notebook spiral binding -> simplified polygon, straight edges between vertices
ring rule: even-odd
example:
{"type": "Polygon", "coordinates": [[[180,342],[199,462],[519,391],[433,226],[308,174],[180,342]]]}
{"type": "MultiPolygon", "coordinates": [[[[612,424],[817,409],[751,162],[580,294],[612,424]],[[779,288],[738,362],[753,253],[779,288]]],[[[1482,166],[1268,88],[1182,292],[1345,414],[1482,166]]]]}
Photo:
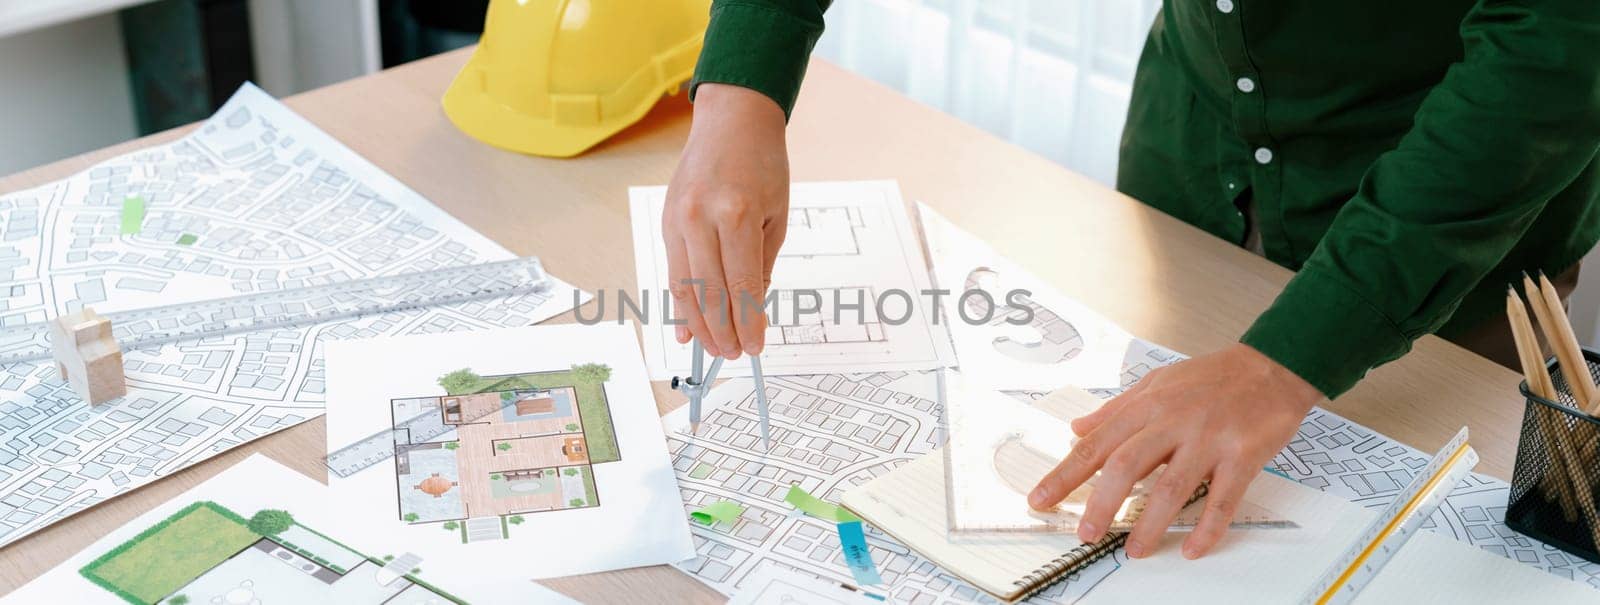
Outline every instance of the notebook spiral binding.
{"type": "Polygon", "coordinates": [[[1024,576],[1012,584],[1022,590],[1016,601],[1022,601],[1027,599],[1071,574],[1076,572],[1111,554],[1125,542],[1128,534],[1119,533],[1104,538],[1093,544],[1086,544],[1073,549],[1024,576]]]}

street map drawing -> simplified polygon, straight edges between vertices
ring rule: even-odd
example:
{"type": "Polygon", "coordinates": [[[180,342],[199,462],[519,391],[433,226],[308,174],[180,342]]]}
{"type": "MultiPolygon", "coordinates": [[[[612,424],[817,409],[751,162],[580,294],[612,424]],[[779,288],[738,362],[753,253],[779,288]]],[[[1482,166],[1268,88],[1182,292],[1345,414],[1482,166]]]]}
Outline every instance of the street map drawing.
{"type": "MultiPolygon", "coordinates": [[[[0,290],[0,327],[42,321],[90,305],[102,313],[511,258],[510,252],[473,231],[252,85],[246,85],[210,119],[184,138],[111,159],[61,181],[0,196],[0,290]]],[[[245,333],[124,352],[128,396],[93,408],[75,396],[47,361],[0,366],[0,547],[81,510],[238,445],[322,414],[325,385],[321,343],[327,340],[529,325],[569,309],[575,290],[557,280],[546,293],[405,311],[301,327],[245,333]]]]}
{"type": "MultiPolygon", "coordinates": [[[[747,578],[766,576],[765,568],[789,569],[835,583],[853,583],[832,524],[794,513],[783,497],[792,483],[823,499],[836,503],[844,491],[935,450],[942,442],[933,372],[893,372],[766,377],[767,396],[771,402],[773,449],[767,454],[759,449],[754,391],[749,379],[730,380],[707,394],[700,433],[688,436],[686,405],[663,418],[686,511],[720,499],[733,499],[749,509],[737,523],[692,526],[698,558],[677,566],[725,595],[745,589],[747,578]]],[[[1386,506],[1428,460],[1430,456],[1318,407],[1307,416],[1294,439],[1272,462],[1273,469],[1301,483],[1376,510],[1386,506]]],[[[1499,479],[1472,473],[1425,525],[1431,530],[1507,558],[1600,589],[1600,566],[1528,539],[1502,524],[1510,486],[1499,479]]],[[[885,584],[861,588],[900,603],[993,602],[991,598],[871,527],[867,528],[868,543],[885,584]]],[[[1107,386],[1098,379],[1088,391],[1107,399],[1154,369],[1184,359],[1182,354],[1136,338],[1100,340],[1117,343],[1118,350],[1074,353],[1120,359],[1119,385],[1107,386]]],[[[960,255],[933,255],[936,273],[966,275],[979,268],[1012,267],[968,233],[944,228],[942,237],[970,239],[942,247],[960,255]]],[[[1075,603],[1127,561],[1120,550],[1034,596],[1032,603],[1075,603]]],[[[1035,313],[1029,328],[1039,334],[1114,334],[1122,331],[1097,314],[1077,311],[1035,313]],[[1069,315],[1073,324],[1055,325],[1069,315]]],[[[1050,389],[1019,386],[1003,390],[1010,396],[1030,403],[1050,389]]],[[[1060,299],[1058,292],[1036,290],[1033,301],[1060,299]]],[[[959,349],[964,367],[971,344],[959,349]]],[[[1032,276],[1018,276],[1019,281],[1038,283],[1032,276]]]]}

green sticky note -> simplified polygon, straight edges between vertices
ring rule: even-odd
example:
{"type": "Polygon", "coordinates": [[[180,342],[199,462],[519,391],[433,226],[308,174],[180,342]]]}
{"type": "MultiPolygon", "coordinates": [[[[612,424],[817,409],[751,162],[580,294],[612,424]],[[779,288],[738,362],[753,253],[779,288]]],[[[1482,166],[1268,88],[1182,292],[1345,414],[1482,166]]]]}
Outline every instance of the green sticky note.
{"type": "Polygon", "coordinates": [[[132,195],[126,197],[122,205],[120,218],[121,222],[121,234],[130,235],[140,233],[146,212],[146,203],[142,196],[132,195]]]}
{"type": "Polygon", "coordinates": [[[732,523],[742,516],[745,508],[734,501],[722,500],[710,504],[690,513],[691,518],[703,524],[711,525],[717,522],[723,522],[732,523]]]}
{"type": "Polygon", "coordinates": [[[785,502],[789,503],[806,514],[821,519],[837,523],[861,520],[845,509],[817,498],[796,485],[792,485],[785,498],[785,502]]]}
{"type": "Polygon", "coordinates": [[[198,240],[197,236],[184,232],[176,242],[179,245],[187,246],[192,245],[198,240]]]}

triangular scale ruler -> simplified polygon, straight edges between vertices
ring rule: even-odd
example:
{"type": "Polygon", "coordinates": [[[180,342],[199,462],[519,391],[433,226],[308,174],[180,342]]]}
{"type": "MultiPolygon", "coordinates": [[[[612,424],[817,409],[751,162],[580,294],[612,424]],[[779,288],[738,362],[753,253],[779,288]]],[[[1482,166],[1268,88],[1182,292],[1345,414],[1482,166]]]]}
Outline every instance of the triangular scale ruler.
{"type": "Polygon", "coordinates": [[[1468,429],[1464,427],[1432,459],[1396,497],[1307,591],[1300,602],[1318,605],[1348,603],[1381,572],[1383,568],[1476,465],[1480,458],[1468,443],[1468,429]]]}
{"type": "MultiPolygon", "coordinates": [[[[441,268],[419,272],[335,282],[238,296],[101,314],[112,322],[113,334],[122,350],[128,350],[237,333],[304,325],[373,314],[549,291],[551,282],[537,258],[527,257],[495,262],[441,268]]],[[[52,358],[48,321],[0,328],[0,366],[52,358]]]]}
{"type": "MultiPolygon", "coordinates": [[[[1070,451],[1076,439],[1064,418],[1080,416],[1096,409],[1102,403],[1092,395],[1076,389],[1060,389],[1030,406],[1005,395],[965,383],[958,374],[950,373],[948,383],[941,391],[947,440],[942,452],[946,458],[947,479],[948,531],[951,536],[1022,532],[1075,533],[1094,482],[1093,478],[1050,511],[1034,511],[1028,506],[1026,496],[1042,477],[1049,473],[1070,451]]],[[[1300,527],[1290,519],[1253,503],[1242,502],[1230,527],[1238,529],[1284,529],[1300,527]]],[[[1149,501],[1144,489],[1158,474],[1139,483],[1107,529],[1114,532],[1131,531],[1149,501]]],[[[1176,532],[1191,529],[1197,524],[1204,504],[1193,500],[1168,528],[1176,532]]],[[[1204,493],[1204,486],[1194,495],[1197,501],[1204,493]]]]}

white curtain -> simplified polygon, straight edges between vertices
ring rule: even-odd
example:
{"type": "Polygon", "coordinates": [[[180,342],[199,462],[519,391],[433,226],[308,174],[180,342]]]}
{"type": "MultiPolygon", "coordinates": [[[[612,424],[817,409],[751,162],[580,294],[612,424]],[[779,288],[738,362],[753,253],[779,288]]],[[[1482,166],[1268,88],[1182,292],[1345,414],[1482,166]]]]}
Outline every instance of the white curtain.
{"type": "Polygon", "coordinates": [[[1114,183],[1119,138],[1126,114],[1135,64],[1160,0],[837,0],[827,15],[827,31],[817,45],[816,54],[1107,184],[1114,183]]]}

